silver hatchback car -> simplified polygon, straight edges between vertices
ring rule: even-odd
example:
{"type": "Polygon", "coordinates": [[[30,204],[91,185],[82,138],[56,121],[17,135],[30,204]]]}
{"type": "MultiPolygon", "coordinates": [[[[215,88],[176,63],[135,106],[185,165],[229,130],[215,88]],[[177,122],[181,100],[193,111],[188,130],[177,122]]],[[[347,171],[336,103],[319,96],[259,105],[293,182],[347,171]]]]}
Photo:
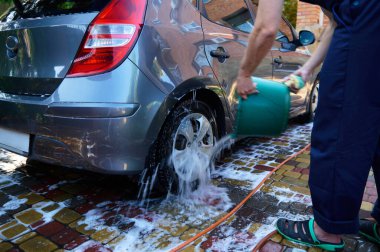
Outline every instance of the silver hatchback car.
{"type": "MultiPolygon", "coordinates": [[[[13,0],[0,3],[0,44],[3,48],[0,52],[0,146],[11,151],[27,156],[29,160],[104,173],[121,174],[133,174],[159,166],[159,177],[165,187],[173,176],[173,168],[165,161],[174,152],[178,155],[183,155],[195,146],[198,151],[207,153],[220,137],[232,131],[236,101],[234,87],[239,65],[247,44],[249,33],[254,27],[256,6],[252,1],[238,0],[214,0],[210,1],[168,0],[13,0]]],[[[268,79],[279,80],[295,70],[309,58],[308,50],[304,46],[312,42],[302,42],[289,23],[284,19],[271,51],[257,70],[255,76],[268,79]]],[[[317,94],[317,81],[313,81],[297,95],[293,94],[291,116],[305,115],[310,119],[317,94]]],[[[302,30],[300,36],[310,36],[309,32],[302,30]]]]}

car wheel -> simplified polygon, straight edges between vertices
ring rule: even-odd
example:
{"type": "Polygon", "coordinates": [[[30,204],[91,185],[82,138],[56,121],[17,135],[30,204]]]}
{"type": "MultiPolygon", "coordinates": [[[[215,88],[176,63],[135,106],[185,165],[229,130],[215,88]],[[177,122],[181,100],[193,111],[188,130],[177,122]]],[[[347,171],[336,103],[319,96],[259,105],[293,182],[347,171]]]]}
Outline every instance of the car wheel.
{"type": "Polygon", "coordinates": [[[155,157],[153,163],[158,169],[159,187],[166,192],[179,193],[179,184],[185,182],[191,185],[193,191],[199,183],[199,166],[203,161],[202,167],[208,170],[204,171],[209,175],[209,166],[210,158],[212,154],[212,150],[218,137],[217,126],[215,115],[207,104],[201,101],[193,100],[187,100],[180,103],[169,115],[164,125],[161,130],[156,146],[155,157]]]}
{"type": "Polygon", "coordinates": [[[314,84],[313,87],[311,94],[310,103],[310,117],[311,121],[314,119],[316,110],[317,108],[319,96],[319,80],[317,79],[314,84]]]}
{"type": "Polygon", "coordinates": [[[308,111],[306,114],[302,115],[299,117],[298,121],[302,123],[308,123],[313,121],[318,102],[319,94],[319,79],[317,79],[313,85],[312,90],[310,96],[308,107],[308,111]]]}

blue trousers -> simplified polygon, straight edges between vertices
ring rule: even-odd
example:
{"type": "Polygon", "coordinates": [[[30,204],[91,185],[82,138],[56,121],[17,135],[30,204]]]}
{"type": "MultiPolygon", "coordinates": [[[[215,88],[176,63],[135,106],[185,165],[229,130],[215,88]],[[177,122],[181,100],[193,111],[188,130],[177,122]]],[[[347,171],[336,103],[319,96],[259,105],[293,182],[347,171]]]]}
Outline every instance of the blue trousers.
{"type": "MultiPolygon", "coordinates": [[[[380,0],[342,0],[332,9],[338,25],[333,36],[330,48],[320,75],[319,102],[316,113],[312,135],[311,166],[309,183],[312,199],[314,217],[319,226],[327,232],[337,234],[349,234],[358,232],[359,224],[358,216],[366,183],[371,168],[372,166],[379,194],[380,184],[380,43],[380,0]]],[[[380,224],[380,204],[376,202],[372,215],[380,224]]]]}

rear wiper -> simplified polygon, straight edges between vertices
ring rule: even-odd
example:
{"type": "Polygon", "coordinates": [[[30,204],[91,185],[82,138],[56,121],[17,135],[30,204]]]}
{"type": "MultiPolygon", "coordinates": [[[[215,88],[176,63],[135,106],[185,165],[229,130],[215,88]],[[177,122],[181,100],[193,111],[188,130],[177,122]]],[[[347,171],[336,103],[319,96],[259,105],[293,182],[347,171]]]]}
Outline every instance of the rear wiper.
{"type": "Polygon", "coordinates": [[[18,14],[19,15],[22,17],[24,16],[24,8],[21,2],[21,0],[13,0],[14,5],[16,9],[16,11],[18,14]]]}

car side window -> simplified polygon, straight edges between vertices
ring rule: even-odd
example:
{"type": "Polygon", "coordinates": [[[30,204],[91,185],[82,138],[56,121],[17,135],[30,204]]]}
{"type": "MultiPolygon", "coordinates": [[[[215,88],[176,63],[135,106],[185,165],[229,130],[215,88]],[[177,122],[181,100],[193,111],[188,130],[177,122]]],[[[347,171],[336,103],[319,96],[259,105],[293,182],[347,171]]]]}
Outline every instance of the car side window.
{"type": "Polygon", "coordinates": [[[244,0],[203,0],[205,11],[208,19],[214,22],[224,26],[245,32],[249,33],[252,31],[254,24],[251,14],[244,0]]]}
{"type": "Polygon", "coordinates": [[[282,19],[280,23],[279,31],[278,32],[276,38],[277,41],[281,42],[285,42],[287,43],[293,41],[293,33],[291,28],[287,22],[283,19],[282,19]]]}

